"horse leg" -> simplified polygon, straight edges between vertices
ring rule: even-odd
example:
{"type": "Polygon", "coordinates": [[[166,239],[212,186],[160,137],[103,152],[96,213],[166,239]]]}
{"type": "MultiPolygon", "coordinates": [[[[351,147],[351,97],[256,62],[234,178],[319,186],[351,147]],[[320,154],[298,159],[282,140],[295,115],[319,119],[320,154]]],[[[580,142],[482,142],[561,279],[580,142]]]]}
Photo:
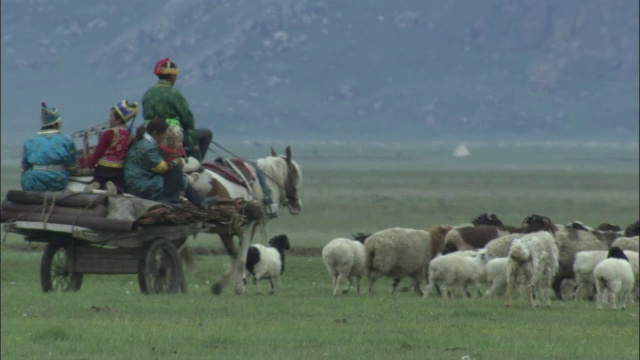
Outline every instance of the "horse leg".
{"type": "Polygon", "coordinates": [[[246,231],[243,231],[239,236],[239,242],[240,248],[236,260],[236,276],[240,276],[236,279],[236,283],[235,294],[244,294],[246,288],[242,280],[242,275],[246,270],[246,261],[247,255],[251,240],[246,238],[246,231]]]}
{"type": "Polygon", "coordinates": [[[220,238],[231,261],[229,268],[225,272],[217,282],[213,285],[211,290],[214,295],[220,295],[231,277],[235,275],[237,267],[238,252],[233,241],[233,235],[226,234],[224,235],[220,234],[220,238]]]}

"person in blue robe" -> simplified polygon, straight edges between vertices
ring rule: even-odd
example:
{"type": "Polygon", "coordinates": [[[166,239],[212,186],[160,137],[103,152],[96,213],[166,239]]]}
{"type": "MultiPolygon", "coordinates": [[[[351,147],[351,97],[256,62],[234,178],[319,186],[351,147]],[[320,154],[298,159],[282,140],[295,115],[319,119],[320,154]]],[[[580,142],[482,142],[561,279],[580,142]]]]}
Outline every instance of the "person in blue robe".
{"type": "Polygon", "coordinates": [[[60,132],[62,121],[57,107],[49,108],[42,102],[41,115],[42,127],[37,134],[28,138],[24,141],[23,148],[21,186],[24,191],[61,191],[66,188],[69,176],[77,171],[78,165],[76,148],[72,138],[60,132]]]}

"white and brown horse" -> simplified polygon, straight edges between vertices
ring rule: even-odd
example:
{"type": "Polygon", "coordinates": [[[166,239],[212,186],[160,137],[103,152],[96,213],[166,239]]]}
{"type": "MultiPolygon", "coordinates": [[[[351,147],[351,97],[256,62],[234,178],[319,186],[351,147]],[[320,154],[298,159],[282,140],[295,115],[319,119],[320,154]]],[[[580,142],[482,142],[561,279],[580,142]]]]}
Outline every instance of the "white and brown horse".
{"type": "Polygon", "coordinates": [[[256,227],[260,224],[264,225],[268,219],[273,218],[280,207],[286,207],[290,214],[297,215],[301,210],[302,206],[298,194],[302,179],[302,173],[298,164],[292,160],[291,149],[287,147],[285,156],[278,156],[272,147],[271,156],[255,160],[245,168],[249,171],[246,177],[241,175],[243,185],[215,171],[213,167],[203,164],[204,170],[191,176],[195,178],[193,186],[201,195],[232,199],[241,199],[261,204],[265,207],[265,216],[260,219],[249,219],[248,223],[244,225],[240,231],[228,231],[224,229],[213,228],[208,232],[219,234],[231,262],[230,266],[223,276],[213,285],[211,290],[215,294],[220,294],[229,280],[235,281],[235,292],[239,294],[244,293],[245,287],[242,278],[245,268],[247,252],[252,240],[256,227]],[[266,192],[270,195],[272,207],[264,203],[266,192]],[[237,247],[233,237],[237,237],[239,241],[237,247]]]}

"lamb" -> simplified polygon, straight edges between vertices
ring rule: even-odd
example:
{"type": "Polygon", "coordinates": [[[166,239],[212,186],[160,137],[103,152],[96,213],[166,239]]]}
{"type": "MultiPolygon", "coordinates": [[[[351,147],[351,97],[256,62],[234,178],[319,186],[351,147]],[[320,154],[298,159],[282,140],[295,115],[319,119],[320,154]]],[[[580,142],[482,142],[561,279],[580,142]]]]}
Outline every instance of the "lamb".
{"type": "Polygon", "coordinates": [[[469,285],[475,285],[476,289],[479,291],[481,285],[486,282],[485,275],[485,265],[489,259],[486,254],[485,249],[480,251],[469,251],[468,253],[456,252],[445,255],[438,256],[431,261],[429,267],[429,283],[424,294],[424,298],[429,296],[433,287],[439,286],[442,294],[445,298],[449,298],[449,292],[454,296],[456,288],[462,288],[462,296],[466,298],[468,293],[467,289],[469,285]]]}
{"type": "MultiPolygon", "coordinates": [[[[273,294],[278,280],[283,273],[285,268],[285,258],[284,251],[290,249],[289,239],[286,235],[282,234],[269,239],[269,246],[265,246],[261,244],[254,244],[249,247],[247,255],[246,266],[246,270],[252,275],[254,282],[257,286],[257,291],[260,292],[260,287],[256,280],[264,279],[268,279],[270,283],[271,287],[270,293],[273,294]]],[[[246,285],[246,273],[244,280],[246,285]]]]}
{"type": "Polygon", "coordinates": [[[507,284],[507,272],[508,258],[506,257],[492,258],[485,266],[486,280],[489,287],[485,292],[484,296],[496,295],[501,296],[505,292],[507,284]]]}
{"type": "Polygon", "coordinates": [[[549,230],[526,234],[521,238],[514,240],[509,252],[507,271],[507,285],[505,306],[510,306],[510,298],[515,285],[519,283],[524,285],[528,296],[530,307],[535,308],[539,299],[545,301],[547,306],[551,305],[549,293],[549,289],[552,280],[558,269],[558,249],[555,243],[553,235],[556,228],[548,218],[543,218],[549,230]],[[534,292],[535,291],[536,298],[534,301],[534,292]]]}
{"type": "MultiPolygon", "coordinates": [[[[608,257],[609,251],[581,251],[576,254],[576,259],[573,266],[575,274],[576,286],[574,298],[577,300],[583,300],[584,298],[593,296],[592,290],[593,291],[595,284],[594,270],[597,265],[608,257]]],[[[623,250],[624,253],[632,267],[634,275],[634,286],[637,294],[638,284],[638,253],[633,251],[623,250]]]]}
{"type": "Polygon", "coordinates": [[[634,276],[632,268],[627,258],[622,250],[617,247],[613,247],[609,250],[607,259],[603,260],[595,267],[594,272],[598,297],[598,308],[601,309],[603,304],[609,297],[611,299],[612,309],[617,310],[617,301],[621,300],[621,309],[625,309],[628,296],[631,291],[634,284],[634,276]]]}
{"type": "Polygon", "coordinates": [[[365,273],[365,251],[363,243],[368,236],[362,236],[354,236],[357,240],[351,240],[344,238],[337,238],[330,241],[322,250],[322,259],[330,275],[332,276],[334,289],[333,293],[334,297],[341,293],[346,295],[351,287],[352,279],[355,278],[356,282],[356,293],[360,295],[360,279],[365,273]],[[346,279],[347,283],[347,287],[340,292],[339,291],[341,279],[346,279]]]}
{"type": "Polygon", "coordinates": [[[618,247],[622,249],[623,250],[628,250],[638,252],[640,252],[640,245],[639,236],[635,235],[637,236],[631,237],[620,237],[615,240],[612,244],[612,247],[618,247]]]}
{"type": "Polygon", "coordinates": [[[392,295],[396,291],[399,281],[405,277],[411,277],[414,281],[413,286],[416,293],[422,295],[420,284],[426,277],[429,264],[432,258],[431,249],[431,237],[428,231],[404,228],[390,228],[372,234],[364,243],[365,251],[365,268],[368,272],[369,284],[369,295],[373,294],[373,287],[377,279],[384,276],[394,279],[392,287],[392,295]]]}

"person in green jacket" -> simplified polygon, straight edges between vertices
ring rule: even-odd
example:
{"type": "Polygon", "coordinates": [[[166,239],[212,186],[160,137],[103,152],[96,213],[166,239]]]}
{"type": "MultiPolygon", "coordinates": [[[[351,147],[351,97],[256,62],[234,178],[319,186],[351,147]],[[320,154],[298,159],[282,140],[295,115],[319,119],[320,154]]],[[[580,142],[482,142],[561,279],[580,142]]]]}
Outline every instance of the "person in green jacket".
{"type": "Polygon", "coordinates": [[[167,57],[157,62],[154,69],[154,74],[160,79],[156,84],[146,91],[142,99],[143,112],[143,116],[146,122],[156,118],[166,119],[168,123],[179,123],[183,130],[184,134],[184,147],[187,156],[192,156],[202,161],[206,155],[208,147],[211,142],[213,134],[210,129],[195,129],[195,120],[187,101],[178,89],[173,87],[177,79],[179,72],[178,66],[167,57]]]}

